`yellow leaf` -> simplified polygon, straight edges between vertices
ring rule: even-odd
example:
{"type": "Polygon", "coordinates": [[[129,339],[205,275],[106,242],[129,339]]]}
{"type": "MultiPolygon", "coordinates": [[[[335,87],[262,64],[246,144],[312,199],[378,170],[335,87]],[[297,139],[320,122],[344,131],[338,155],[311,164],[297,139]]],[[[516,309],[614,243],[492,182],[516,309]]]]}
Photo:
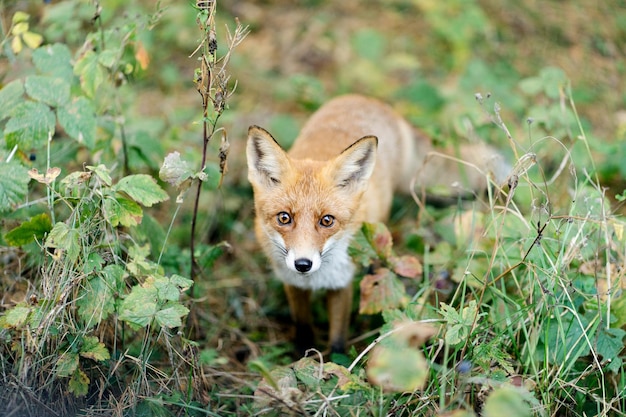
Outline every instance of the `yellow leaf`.
{"type": "Polygon", "coordinates": [[[21,51],[23,46],[20,37],[16,36],[12,39],[11,43],[11,47],[13,51],[15,54],[19,54],[21,51]]]}
{"type": "Polygon", "coordinates": [[[619,240],[622,240],[624,236],[624,224],[614,220],[610,222],[612,224],[616,235],[619,240]]]}
{"type": "Polygon", "coordinates": [[[26,13],[21,11],[17,11],[13,16],[12,21],[13,24],[17,24],[19,23],[28,21],[29,17],[30,16],[26,13]]]}
{"type": "Polygon", "coordinates": [[[148,52],[141,42],[136,43],[135,53],[135,57],[140,65],[141,69],[146,70],[150,62],[150,57],[148,52]]]}
{"type": "Polygon", "coordinates": [[[17,36],[18,35],[22,34],[28,31],[29,27],[29,26],[28,22],[22,22],[15,24],[15,25],[12,30],[12,34],[17,36]]]}
{"type": "Polygon", "coordinates": [[[26,32],[22,35],[24,43],[31,49],[35,49],[41,45],[43,41],[43,37],[39,34],[33,32],[27,31],[29,32],[26,32]]]}
{"type": "Polygon", "coordinates": [[[68,384],[69,392],[73,393],[76,397],[80,397],[84,396],[88,393],[88,389],[90,381],[89,377],[81,370],[77,369],[72,376],[68,384]]]}

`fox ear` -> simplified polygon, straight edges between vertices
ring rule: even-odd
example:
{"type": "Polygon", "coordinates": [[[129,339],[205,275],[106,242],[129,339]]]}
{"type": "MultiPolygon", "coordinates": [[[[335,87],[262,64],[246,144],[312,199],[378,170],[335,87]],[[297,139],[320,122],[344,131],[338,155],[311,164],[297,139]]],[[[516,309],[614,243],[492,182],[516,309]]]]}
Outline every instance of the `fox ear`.
{"type": "Polygon", "coordinates": [[[284,151],[271,135],[271,134],[262,128],[254,125],[249,127],[248,133],[247,148],[248,177],[250,182],[254,184],[262,184],[269,186],[279,184],[283,172],[289,165],[289,159],[284,151]]]}
{"type": "Polygon", "coordinates": [[[365,136],[354,143],[333,160],[331,167],[334,178],[337,186],[346,188],[357,187],[359,188],[364,187],[372,174],[376,161],[376,153],[378,141],[377,137],[373,136],[365,136]]]}

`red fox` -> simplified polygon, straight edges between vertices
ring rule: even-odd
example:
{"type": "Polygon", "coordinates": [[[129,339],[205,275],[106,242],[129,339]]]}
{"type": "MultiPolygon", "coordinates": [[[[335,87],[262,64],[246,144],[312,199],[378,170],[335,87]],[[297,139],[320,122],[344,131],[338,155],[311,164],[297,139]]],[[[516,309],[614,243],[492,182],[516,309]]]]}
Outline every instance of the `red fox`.
{"type": "Polygon", "coordinates": [[[489,167],[496,178],[505,179],[508,168],[498,152],[483,143],[460,147],[460,157],[474,166],[461,168],[453,158],[433,158],[424,166],[424,159],[432,149],[429,138],[418,132],[389,106],[375,99],[354,95],[337,97],[323,105],[305,124],[290,150],[287,154],[267,131],[257,126],[249,127],[247,146],[248,177],[253,187],[256,216],[255,229],[257,238],[270,260],[276,275],[283,282],[296,330],[295,344],[299,351],[312,347],[314,343],[310,299],[312,290],[327,290],[330,347],[332,352],[343,352],[346,344],[352,303],[352,280],[355,268],[348,253],[348,247],[354,234],[364,222],[382,222],[388,218],[394,191],[409,191],[412,178],[416,177],[420,186],[449,186],[454,182],[459,182],[476,191],[487,186],[487,175],[475,167],[489,167]]]}

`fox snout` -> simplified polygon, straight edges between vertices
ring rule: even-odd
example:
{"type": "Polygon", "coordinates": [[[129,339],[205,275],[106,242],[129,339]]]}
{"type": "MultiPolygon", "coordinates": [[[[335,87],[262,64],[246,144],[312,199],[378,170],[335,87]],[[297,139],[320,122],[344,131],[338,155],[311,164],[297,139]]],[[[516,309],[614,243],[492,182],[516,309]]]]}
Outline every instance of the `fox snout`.
{"type": "Polygon", "coordinates": [[[311,251],[312,253],[305,254],[299,253],[293,249],[289,249],[285,260],[287,267],[291,270],[302,274],[306,274],[316,272],[321,267],[321,255],[315,251],[311,251]]]}
{"type": "Polygon", "coordinates": [[[296,270],[299,272],[305,273],[310,271],[313,265],[313,263],[310,259],[304,258],[299,258],[294,261],[294,265],[296,270]]]}

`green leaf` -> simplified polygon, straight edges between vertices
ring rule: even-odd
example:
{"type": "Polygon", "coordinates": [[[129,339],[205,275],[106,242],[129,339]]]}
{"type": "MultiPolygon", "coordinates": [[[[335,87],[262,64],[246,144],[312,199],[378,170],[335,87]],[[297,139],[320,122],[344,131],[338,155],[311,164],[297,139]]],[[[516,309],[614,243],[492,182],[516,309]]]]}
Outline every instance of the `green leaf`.
{"type": "Polygon", "coordinates": [[[215,262],[220,256],[230,248],[229,243],[225,242],[220,243],[215,245],[210,245],[202,244],[198,245],[198,250],[199,254],[197,258],[200,265],[208,270],[212,269],[215,262]]]}
{"type": "Polygon", "coordinates": [[[162,159],[164,152],[161,142],[157,140],[155,140],[154,135],[143,130],[140,130],[135,132],[129,132],[127,136],[128,158],[128,162],[132,171],[134,172],[142,170],[146,166],[150,168],[150,170],[158,170],[159,166],[158,162],[162,159]]]}
{"type": "Polygon", "coordinates": [[[169,199],[168,195],[157,183],[151,176],[144,174],[138,174],[123,177],[114,188],[116,191],[125,193],[138,203],[150,208],[152,205],[169,199]]]}
{"type": "Polygon", "coordinates": [[[171,283],[179,287],[180,291],[185,291],[191,287],[193,285],[194,281],[188,278],[181,276],[182,275],[173,274],[169,279],[171,283]]]}
{"type": "Polygon", "coordinates": [[[495,389],[487,398],[485,402],[482,415],[485,417],[499,417],[503,416],[512,417],[529,417],[533,415],[530,405],[525,399],[520,390],[509,386],[502,386],[495,389]]]}
{"type": "Polygon", "coordinates": [[[108,68],[113,68],[118,58],[117,59],[118,53],[114,50],[108,49],[101,52],[98,57],[98,62],[104,66],[108,68]]]}
{"type": "Polygon", "coordinates": [[[542,68],[537,76],[524,79],[519,83],[519,87],[526,95],[533,96],[543,92],[547,97],[556,100],[560,97],[562,87],[567,84],[568,79],[564,71],[560,68],[547,66],[547,67],[542,68]]]}
{"type": "Polygon", "coordinates": [[[177,274],[174,274],[168,278],[160,276],[155,277],[154,281],[154,285],[157,289],[157,296],[159,301],[177,301],[180,297],[181,291],[185,291],[193,285],[193,281],[177,274]]]}
{"type": "Polygon", "coordinates": [[[70,228],[69,226],[64,223],[60,222],[55,224],[46,239],[45,247],[61,249],[67,253],[68,258],[72,261],[76,260],[80,252],[80,235],[78,230],[70,228]]]}
{"type": "Polygon", "coordinates": [[[105,261],[99,253],[95,252],[91,252],[86,258],[83,270],[84,274],[89,274],[93,272],[102,272],[102,266],[105,261]]]}
{"type": "Polygon", "coordinates": [[[460,325],[450,325],[447,329],[445,336],[445,340],[448,345],[455,346],[459,345],[466,341],[469,334],[469,327],[460,325]]]}
{"type": "Polygon", "coordinates": [[[24,85],[22,80],[18,79],[11,82],[3,87],[0,91],[0,103],[3,103],[0,107],[0,121],[10,116],[12,111],[18,104],[24,100],[23,96],[24,92],[24,85]]]}
{"type": "Polygon", "coordinates": [[[286,148],[290,148],[300,131],[300,122],[291,114],[275,114],[269,121],[269,128],[271,132],[280,132],[281,145],[286,148]]]}
{"type": "Polygon", "coordinates": [[[76,396],[79,397],[84,396],[88,393],[88,389],[90,380],[86,374],[80,369],[76,369],[69,381],[68,386],[68,390],[76,396]]]}
{"type": "Polygon", "coordinates": [[[439,89],[434,85],[421,79],[417,79],[397,93],[399,98],[403,98],[412,103],[419,103],[419,106],[428,112],[433,113],[440,111],[446,104],[446,100],[441,94],[439,89]]]}
{"type": "Polygon", "coordinates": [[[589,340],[594,338],[595,326],[589,326],[589,319],[583,315],[578,316],[578,319],[571,315],[558,316],[552,317],[544,321],[540,337],[540,343],[536,351],[537,358],[542,360],[546,357],[550,363],[568,367],[580,357],[588,355],[591,350],[583,334],[584,332],[589,340]]]}
{"type": "Polygon", "coordinates": [[[178,286],[177,286],[168,279],[164,277],[156,277],[154,283],[157,290],[157,297],[158,301],[162,302],[169,301],[177,301],[180,296],[180,290],[178,286]]]}
{"type": "Polygon", "coordinates": [[[102,271],[86,281],[80,293],[77,303],[79,317],[86,323],[90,325],[96,325],[115,312],[115,294],[120,292],[123,285],[124,269],[117,265],[108,265],[102,271]]]}
{"type": "Polygon", "coordinates": [[[91,359],[97,361],[102,361],[110,359],[110,355],[104,343],[100,342],[98,338],[94,336],[85,336],[83,339],[83,343],[80,352],[80,356],[91,359]]]}
{"type": "Polygon", "coordinates": [[[147,281],[142,285],[137,285],[132,288],[131,292],[123,301],[120,307],[120,320],[125,321],[134,327],[145,327],[152,321],[157,311],[157,291],[152,282],[147,281]]]}
{"type": "Polygon", "coordinates": [[[26,13],[21,11],[16,11],[12,18],[12,24],[16,24],[24,22],[28,22],[29,18],[30,18],[29,14],[26,13]]]}
{"type": "Polygon", "coordinates": [[[25,88],[28,95],[33,99],[49,105],[52,107],[58,107],[62,106],[68,102],[70,95],[70,86],[68,82],[59,78],[49,76],[35,75],[31,75],[26,78],[25,83],[25,88]]]}
{"type": "Polygon", "coordinates": [[[440,312],[447,323],[445,338],[446,343],[453,346],[458,345],[465,342],[477,313],[479,317],[485,314],[478,312],[477,302],[473,300],[459,312],[451,306],[444,303],[440,303],[440,312]]]}
{"type": "Polygon", "coordinates": [[[35,240],[42,240],[47,233],[53,228],[49,217],[46,213],[42,213],[33,217],[10,231],[5,235],[5,239],[8,244],[12,246],[22,246],[32,242],[35,240]]]}
{"type": "Polygon", "coordinates": [[[182,325],[182,317],[186,316],[190,312],[187,308],[180,304],[176,303],[168,303],[167,307],[160,310],[156,313],[155,318],[158,324],[162,326],[167,328],[178,327],[182,325]]]}
{"type": "Polygon", "coordinates": [[[363,223],[362,230],[367,240],[371,246],[376,252],[381,259],[386,260],[392,255],[392,248],[393,242],[391,234],[383,223],[363,223]]]}
{"type": "Polygon", "coordinates": [[[71,137],[79,143],[85,145],[88,149],[92,149],[95,145],[96,125],[96,115],[91,101],[84,97],[78,97],[66,106],[59,108],[57,112],[59,123],[71,137]]]}
{"type": "Polygon", "coordinates": [[[221,175],[219,169],[219,165],[215,163],[207,163],[204,172],[206,176],[203,180],[207,187],[212,190],[216,190],[219,186],[221,175]]]}
{"type": "Polygon", "coordinates": [[[108,168],[107,169],[105,165],[101,164],[100,165],[93,167],[95,166],[85,166],[88,170],[93,172],[103,184],[107,186],[111,186],[112,182],[112,180],[110,176],[108,168]]]}
{"type": "Polygon", "coordinates": [[[182,323],[181,318],[188,314],[189,310],[182,305],[176,302],[180,296],[180,290],[175,283],[182,282],[186,282],[184,278],[177,275],[173,283],[170,279],[160,276],[150,277],[141,285],[133,287],[130,294],[125,298],[120,308],[120,319],[125,321],[133,326],[142,327],[146,327],[154,318],[158,324],[168,328],[180,326],[182,323]]]}
{"type": "Polygon", "coordinates": [[[616,328],[610,328],[608,329],[602,328],[599,329],[596,348],[596,352],[606,360],[610,362],[606,369],[616,373],[620,371],[623,361],[619,354],[624,349],[624,339],[626,336],[626,331],[616,328]]]}
{"type": "Polygon", "coordinates": [[[427,380],[429,367],[426,359],[420,350],[409,346],[403,346],[402,344],[388,343],[376,346],[368,362],[367,369],[367,375],[372,384],[382,387],[384,391],[407,392],[411,392],[423,388],[427,380]]]}
{"type": "Polygon", "coordinates": [[[34,49],[40,46],[43,41],[43,36],[37,33],[31,32],[32,31],[27,31],[23,33],[22,32],[21,37],[24,42],[29,48],[34,49]]]}
{"type": "Polygon", "coordinates": [[[376,251],[371,246],[365,235],[363,228],[360,228],[355,234],[348,249],[349,254],[355,263],[369,269],[372,262],[377,256],[376,251]]]}
{"type": "Polygon", "coordinates": [[[32,56],[33,62],[40,73],[57,77],[67,81],[69,84],[73,76],[73,70],[71,64],[71,53],[68,47],[64,44],[47,45],[40,47],[33,51],[32,56]]]}
{"type": "Polygon", "coordinates": [[[501,338],[495,338],[479,344],[474,347],[473,358],[475,363],[487,371],[492,367],[494,363],[498,365],[510,375],[515,374],[515,370],[511,364],[515,361],[507,351],[503,349],[506,345],[506,342],[501,338]]]}
{"type": "Polygon", "coordinates": [[[106,198],[104,201],[104,205],[105,217],[114,228],[120,225],[127,227],[135,226],[141,223],[143,215],[143,211],[140,205],[133,201],[122,197],[118,197],[116,198],[106,198]]]}
{"type": "Polygon", "coordinates": [[[149,398],[138,402],[133,411],[133,417],[171,417],[172,415],[168,408],[164,405],[162,401],[157,401],[153,398],[149,398]]]}
{"type": "Polygon", "coordinates": [[[381,59],[385,49],[386,40],[377,30],[371,29],[363,29],[356,32],[352,39],[352,44],[357,54],[361,57],[373,61],[381,59]]]}
{"type": "Polygon", "coordinates": [[[98,56],[96,53],[90,50],[85,53],[76,63],[74,67],[74,73],[79,76],[82,89],[89,98],[95,98],[97,90],[107,78],[107,73],[106,68],[99,63],[98,56]]]}
{"type": "Polygon", "coordinates": [[[55,131],[55,124],[56,122],[54,114],[46,104],[38,102],[25,101],[17,105],[11,113],[11,117],[7,123],[5,129],[5,137],[8,148],[11,148],[16,145],[23,151],[28,152],[32,149],[43,148],[48,140],[48,134],[53,135],[55,131]]]}
{"type": "Polygon", "coordinates": [[[79,354],[72,352],[64,352],[59,358],[56,365],[56,372],[59,377],[68,377],[74,373],[77,370],[79,362],[79,354]]]}
{"type": "Polygon", "coordinates": [[[4,322],[7,327],[11,327],[15,328],[19,327],[25,323],[31,311],[31,307],[21,306],[18,305],[10,309],[4,313],[4,322]]]}
{"type": "Polygon", "coordinates": [[[620,328],[626,325],[626,292],[622,292],[622,293],[616,296],[611,304],[611,312],[616,319],[612,326],[616,328],[620,328]]]}
{"type": "Polygon", "coordinates": [[[525,79],[524,79],[519,82],[519,87],[522,92],[530,96],[538,95],[542,90],[543,86],[542,81],[539,77],[530,77],[525,79]]]}
{"type": "Polygon", "coordinates": [[[24,200],[28,192],[28,183],[31,179],[28,175],[28,170],[17,161],[13,160],[6,163],[0,163],[0,213],[9,211],[24,200]]]}
{"type": "Polygon", "coordinates": [[[83,171],[79,171],[77,172],[73,172],[69,174],[61,181],[61,185],[63,185],[63,190],[66,196],[77,197],[80,195],[80,190],[84,188],[89,181],[92,173],[83,171]]]}

